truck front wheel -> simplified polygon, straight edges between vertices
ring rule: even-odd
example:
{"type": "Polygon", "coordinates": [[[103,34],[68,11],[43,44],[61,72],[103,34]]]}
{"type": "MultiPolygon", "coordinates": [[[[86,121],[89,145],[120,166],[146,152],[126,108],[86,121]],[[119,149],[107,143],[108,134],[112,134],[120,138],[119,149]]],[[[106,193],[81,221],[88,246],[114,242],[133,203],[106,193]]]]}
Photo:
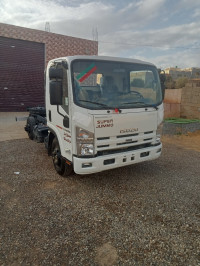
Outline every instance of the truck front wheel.
{"type": "Polygon", "coordinates": [[[67,164],[61,155],[61,153],[58,141],[56,137],[55,137],[52,142],[52,146],[51,153],[53,161],[54,166],[56,171],[59,175],[66,176],[67,176],[71,174],[73,170],[72,164],[70,165],[67,164]]]}

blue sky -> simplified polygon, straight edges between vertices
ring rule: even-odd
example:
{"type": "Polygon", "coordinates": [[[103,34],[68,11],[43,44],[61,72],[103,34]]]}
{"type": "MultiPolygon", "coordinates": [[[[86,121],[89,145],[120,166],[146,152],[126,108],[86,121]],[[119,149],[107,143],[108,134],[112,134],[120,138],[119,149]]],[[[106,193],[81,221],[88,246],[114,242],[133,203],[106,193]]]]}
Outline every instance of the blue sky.
{"type": "Polygon", "coordinates": [[[182,68],[189,67],[200,67],[200,0],[132,0],[133,1],[125,0],[101,0],[97,1],[83,0],[50,0],[20,0],[16,1],[10,0],[0,0],[0,22],[20,26],[43,30],[45,29],[45,23],[49,21],[51,32],[72,36],[90,39],[93,39],[92,31],[97,29],[98,33],[99,49],[99,55],[121,56],[122,57],[135,58],[151,62],[162,68],[178,66],[182,68]]]}

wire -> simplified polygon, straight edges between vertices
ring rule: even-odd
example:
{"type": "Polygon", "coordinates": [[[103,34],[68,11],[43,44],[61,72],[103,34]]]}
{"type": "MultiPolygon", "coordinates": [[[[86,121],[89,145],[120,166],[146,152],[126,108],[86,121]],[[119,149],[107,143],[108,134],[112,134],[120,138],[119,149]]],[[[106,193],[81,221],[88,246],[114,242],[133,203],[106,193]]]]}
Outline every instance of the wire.
{"type": "Polygon", "coordinates": [[[185,50],[189,49],[187,50],[191,49],[200,50],[200,47],[194,47],[178,46],[172,46],[166,47],[162,46],[158,46],[151,44],[144,44],[130,43],[116,42],[102,41],[100,40],[97,42],[101,43],[105,43],[118,45],[131,46],[136,46],[149,47],[158,48],[173,49],[187,49],[185,50]]]}

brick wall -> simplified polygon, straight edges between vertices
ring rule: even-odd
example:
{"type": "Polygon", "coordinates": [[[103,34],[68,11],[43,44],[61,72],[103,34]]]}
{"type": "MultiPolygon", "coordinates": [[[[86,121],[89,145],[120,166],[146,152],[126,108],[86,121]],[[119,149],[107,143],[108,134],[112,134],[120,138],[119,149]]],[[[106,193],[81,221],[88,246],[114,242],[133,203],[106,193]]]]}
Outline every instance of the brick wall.
{"type": "Polygon", "coordinates": [[[181,117],[190,118],[195,118],[200,119],[200,80],[192,80],[185,86],[187,87],[182,88],[181,108],[181,117]]]}
{"type": "Polygon", "coordinates": [[[42,43],[46,44],[45,45],[46,55],[45,59],[46,63],[51,59],[64,56],[79,55],[98,55],[98,42],[84,39],[67,36],[62,35],[43,31],[20,27],[6,24],[0,23],[0,36],[5,37],[24,40],[42,43]]]}

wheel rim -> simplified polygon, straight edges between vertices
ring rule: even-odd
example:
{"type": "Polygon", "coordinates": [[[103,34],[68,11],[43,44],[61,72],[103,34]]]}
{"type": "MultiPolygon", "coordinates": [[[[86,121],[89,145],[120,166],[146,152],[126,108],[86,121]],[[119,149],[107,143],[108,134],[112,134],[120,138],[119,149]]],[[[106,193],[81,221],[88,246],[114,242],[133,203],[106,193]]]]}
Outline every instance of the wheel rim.
{"type": "Polygon", "coordinates": [[[61,156],[60,151],[58,147],[55,147],[55,148],[52,153],[53,162],[56,168],[61,168],[61,156]]]}

